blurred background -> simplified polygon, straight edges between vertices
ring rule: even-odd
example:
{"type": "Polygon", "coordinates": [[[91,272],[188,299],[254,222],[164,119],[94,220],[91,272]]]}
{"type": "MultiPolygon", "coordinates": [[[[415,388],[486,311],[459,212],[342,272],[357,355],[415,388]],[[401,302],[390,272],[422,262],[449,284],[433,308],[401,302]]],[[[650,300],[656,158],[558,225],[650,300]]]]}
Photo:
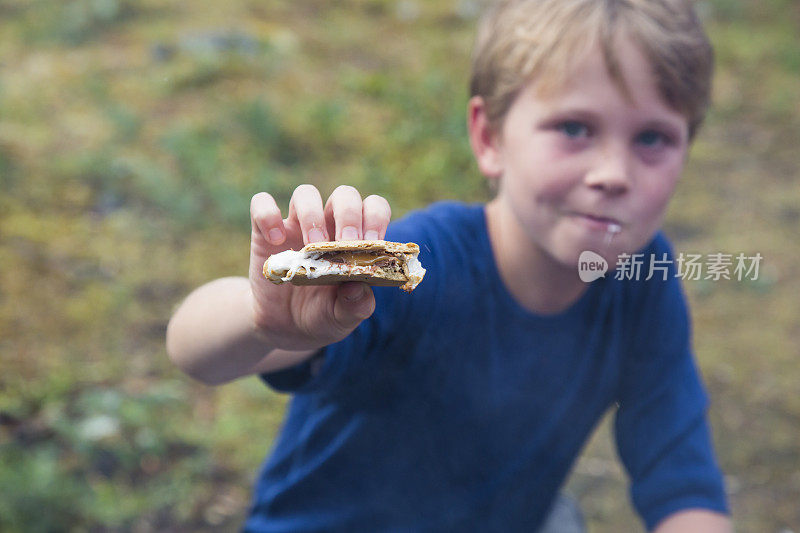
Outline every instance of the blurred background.
{"type": "MultiPolygon", "coordinates": [[[[491,194],[471,159],[464,126],[468,61],[478,7],[476,0],[346,0],[341,2],[256,0],[0,0],[0,531],[237,531],[246,512],[252,482],[282,419],[287,399],[252,378],[214,389],[190,381],[167,362],[164,345],[165,326],[174,307],[195,286],[222,275],[247,275],[250,196],[268,190],[285,206],[296,184],[314,182],[325,196],[342,182],[389,198],[396,216],[438,199],[486,200],[491,194]]],[[[693,312],[696,352],[713,400],[710,415],[738,531],[800,532],[800,247],[798,241],[800,222],[800,4],[795,0],[713,0],[699,3],[718,56],[713,109],[695,145],[665,227],[678,252],[763,255],[758,280],[686,281],[693,312]]],[[[606,420],[588,445],[569,481],[569,491],[579,499],[592,532],[630,531],[641,527],[630,506],[606,420]]]]}

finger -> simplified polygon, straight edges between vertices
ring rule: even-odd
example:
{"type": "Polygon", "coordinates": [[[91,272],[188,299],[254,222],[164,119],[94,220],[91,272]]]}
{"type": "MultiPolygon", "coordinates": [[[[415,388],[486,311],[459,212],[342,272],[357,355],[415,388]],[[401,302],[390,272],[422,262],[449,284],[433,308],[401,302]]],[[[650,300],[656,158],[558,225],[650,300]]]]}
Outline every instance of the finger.
{"type": "Polygon", "coordinates": [[[312,242],[325,241],[329,239],[325,230],[324,215],[321,195],[317,189],[312,185],[304,184],[297,187],[294,192],[290,201],[288,221],[292,222],[296,221],[300,228],[303,236],[303,242],[307,244],[312,242]]]}
{"type": "Polygon", "coordinates": [[[339,186],[331,194],[325,206],[325,215],[328,228],[333,229],[336,240],[356,240],[362,238],[362,205],[361,196],[355,188],[350,186],[339,186]]]}
{"type": "Polygon", "coordinates": [[[375,302],[373,293],[367,284],[360,282],[348,282],[340,285],[337,289],[336,300],[334,304],[334,319],[338,328],[346,332],[352,331],[362,321],[373,314],[375,307],[375,302]]]}
{"type": "Polygon", "coordinates": [[[280,210],[271,194],[260,192],[252,197],[250,206],[251,222],[253,233],[262,237],[270,244],[276,246],[282,244],[286,238],[285,230],[280,210]]]}
{"type": "Polygon", "coordinates": [[[380,239],[384,239],[389,222],[391,218],[391,209],[387,200],[381,196],[375,195],[371,195],[363,200],[363,217],[364,239],[371,240],[380,239]]]}

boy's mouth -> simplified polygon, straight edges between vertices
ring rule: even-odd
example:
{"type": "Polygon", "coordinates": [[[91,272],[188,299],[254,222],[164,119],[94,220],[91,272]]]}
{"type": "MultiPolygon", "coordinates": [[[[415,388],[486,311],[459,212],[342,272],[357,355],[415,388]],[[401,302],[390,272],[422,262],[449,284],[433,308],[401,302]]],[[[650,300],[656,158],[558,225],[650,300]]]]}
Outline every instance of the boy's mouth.
{"type": "Polygon", "coordinates": [[[591,229],[606,232],[612,231],[611,232],[617,233],[622,230],[623,225],[620,221],[614,218],[589,213],[575,212],[571,214],[580,221],[584,225],[591,229]]]}

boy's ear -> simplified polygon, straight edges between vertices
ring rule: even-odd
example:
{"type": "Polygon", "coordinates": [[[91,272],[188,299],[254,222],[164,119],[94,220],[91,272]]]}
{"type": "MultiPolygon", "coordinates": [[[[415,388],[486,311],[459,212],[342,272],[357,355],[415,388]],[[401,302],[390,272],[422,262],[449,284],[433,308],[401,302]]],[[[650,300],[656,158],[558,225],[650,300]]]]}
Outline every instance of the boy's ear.
{"type": "Polygon", "coordinates": [[[503,171],[502,160],[500,150],[500,138],[498,133],[490,126],[483,97],[475,96],[468,101],[468,129],[471,147],[480,171],[487,177],[494,179],[500,178],[503,171]]]}

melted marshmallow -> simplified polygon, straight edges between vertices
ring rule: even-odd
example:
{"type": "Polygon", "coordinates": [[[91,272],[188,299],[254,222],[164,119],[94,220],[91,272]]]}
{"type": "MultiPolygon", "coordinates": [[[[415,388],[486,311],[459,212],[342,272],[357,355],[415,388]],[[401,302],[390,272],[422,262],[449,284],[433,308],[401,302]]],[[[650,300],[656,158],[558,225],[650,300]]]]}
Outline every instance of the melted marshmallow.
{"type": "Polygon", "coordinates": [[[409,289],[412,290],[421,282],[427,270],[422,267],[422,266],[416,255],[407,256],[406,267],[406,275],[409,281],[408,280],[409,289]]]}
{"type": "Polygon", "coordinates": [[[305,269],[306,277],[311,280],[324,274],[345,273],[348,269],[343,265],[338,265],[325,260],[319,259],[321,253],[311,253],[299,251],[287,250],[271,256],[267,259],[267,271],[272,272],[287,272],[281,278],[282,281],[290,281],[301,268],[305,269]]]}

